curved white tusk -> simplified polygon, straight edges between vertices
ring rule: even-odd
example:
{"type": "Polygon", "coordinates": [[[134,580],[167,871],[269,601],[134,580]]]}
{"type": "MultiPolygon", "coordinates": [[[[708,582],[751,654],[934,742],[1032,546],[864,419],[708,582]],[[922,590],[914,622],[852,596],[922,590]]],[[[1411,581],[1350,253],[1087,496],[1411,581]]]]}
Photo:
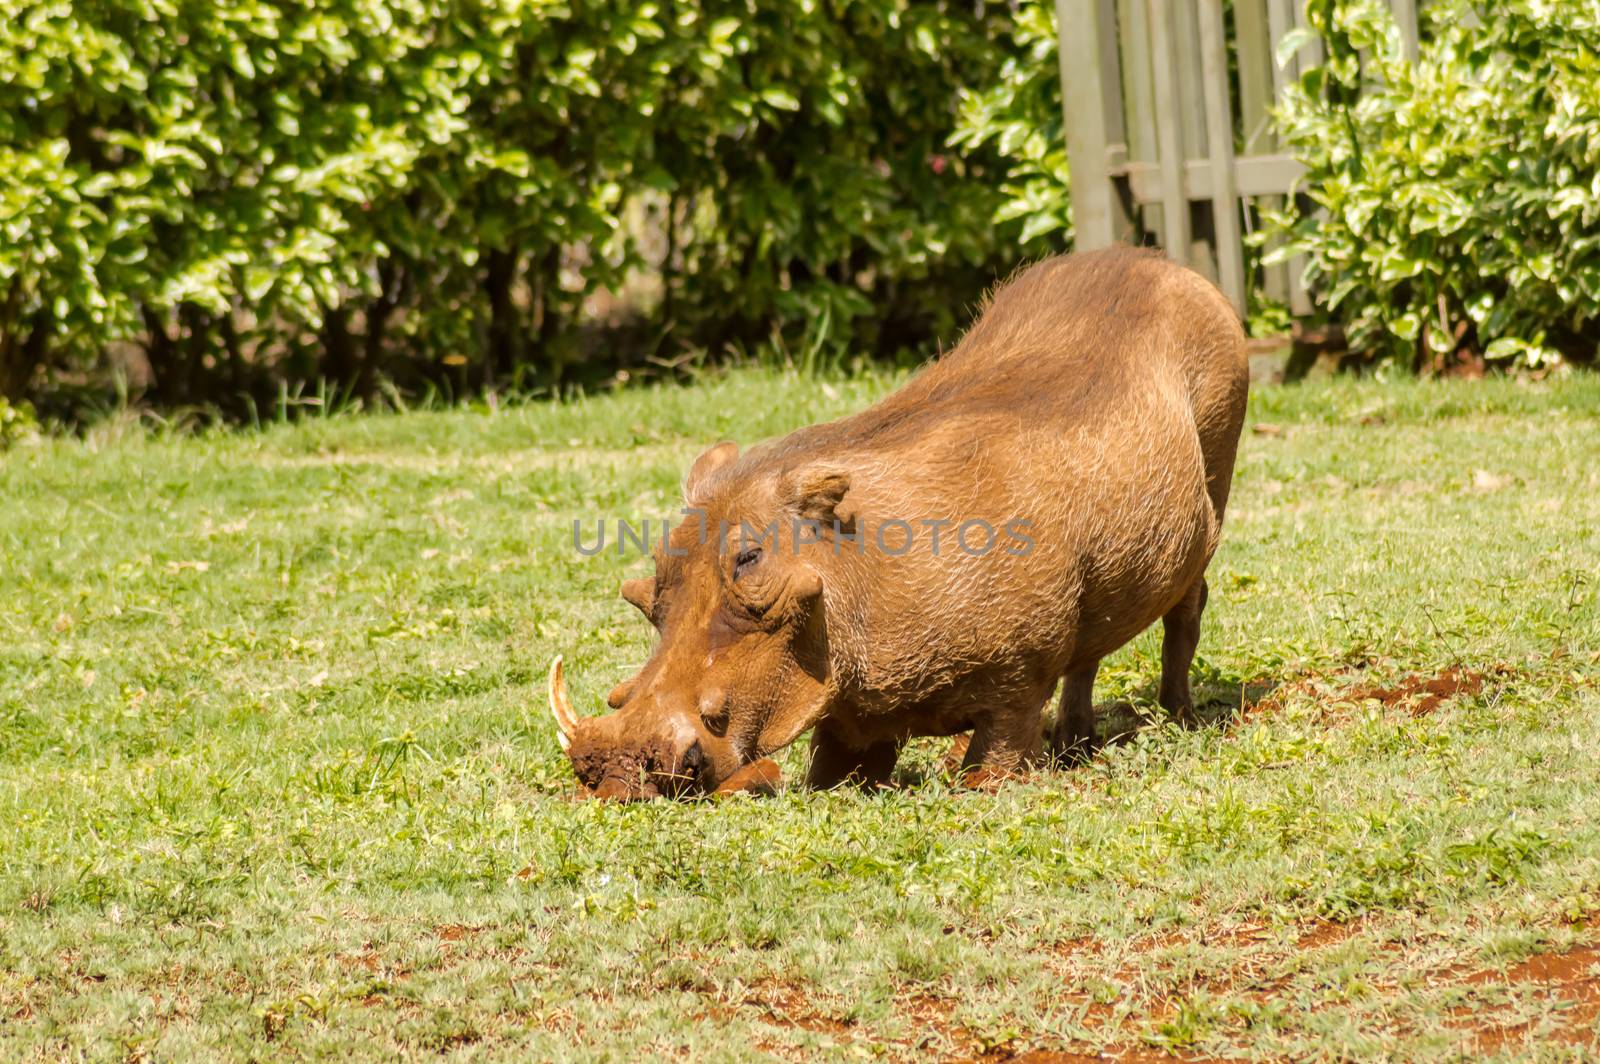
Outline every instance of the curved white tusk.
{"type": "Polygon", "coordinates": [[[552,714],[556,722],[558,739],[564,752],[569,751],[573,737],[578,729],[578,719],[571,707],[567,694],[564,681],[562,656],[558,655],[553,661],[550,669],[548,683],[548,697],[552,714]]]}

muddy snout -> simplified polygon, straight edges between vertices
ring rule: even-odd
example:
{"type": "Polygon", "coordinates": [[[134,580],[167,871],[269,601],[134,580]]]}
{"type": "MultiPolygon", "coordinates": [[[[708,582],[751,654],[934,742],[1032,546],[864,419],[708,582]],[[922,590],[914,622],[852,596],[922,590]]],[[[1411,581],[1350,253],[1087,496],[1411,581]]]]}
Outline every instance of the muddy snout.
{"type": "Polygon", "coordinates": [[[591,797],[612,800],[644,800],[658,797],[686,798],[705,793],[710,789],[706,774],[710,762],[697,738],[685,744],[658,738],[637,748],[587,751],[574,747],[571,754],[579,779],[587,785],[591,797]]]}
{"type": "Polygon", "coordinates": [[[772,796],[780,791],[783,779],[780,767],[770,758],[760,758],[736,770],[714,788],[710,785],[704,769],[704,754],[692,747],[680,772],[668,775],[665,789],[654,775],[640,772],[631,777],[620,775],[607,777],[596,790],[586,790],[586,796],[603,800],[635,801],[659,797],[691,798],[708,795],[718,798],[740,795],[772,796]],[[691,773],[688,769],[688,762],[697,762],[697,772],[691,773]],[[642,785],[634,786],[629,780],[642,780],[642,785]]]}
{"type": "Polygon", "coordinates": [[[772,793],[781,777],[776,765],[763,758],[748,766],[726,739],[705,729],[695,714],[682,707],[669,707],[656,698],[629,703],[616,712],[598,717],[581,717],[574,711],[567,694],[560,657],[551,664],[548,691],[551,710],[557,727],[557,736],[587,796],[613,800],[640,800],[654,798],[690,798],[716,793],[772,793]]]}

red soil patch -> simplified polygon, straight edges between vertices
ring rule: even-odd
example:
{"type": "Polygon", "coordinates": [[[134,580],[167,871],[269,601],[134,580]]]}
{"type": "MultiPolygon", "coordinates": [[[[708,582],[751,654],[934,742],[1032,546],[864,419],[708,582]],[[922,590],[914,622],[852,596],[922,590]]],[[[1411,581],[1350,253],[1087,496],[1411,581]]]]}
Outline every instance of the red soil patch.
{"type": "MultiPolygon", "coordinates": [[[[886,1040],[817,1004],[805,987],[774,981],[759,984],[741,999],[713,1007],[699,1017],[731,1021],[738,1006],[757,1006],[772,1025],[829,1035],[861,1047],[874,1047],[889,1059],[941,1060],[948,1064],[1167,1064],[1175,1061],[1202,1064],[1218,1059],[1187,1051],[1116,1041],[1098,1053],[1084,1047],[1032,1048],[1025,1044],[993,1045],[955,1019],[957,1000],[918,987],[898,994],[893,1010],[909,1030],[908,1036],[886,1040]]],[[[1600,1020],[1599,944],[1535,956],[1503,970],[1481,970],[1464,976],[1459,970],[1444,970],[1442,985],[1501,987],[1548,995],[1558,1009],[1544,1017],[1536,1034],[1531,1022],[1507,1019],[1499,1003],[1467,1004],[1452,1011],[1461,1035],[1476,1056],[1519,1047],[1526,1038],[1537,1037],[1541,1044],[1600,1047],[1595,1026],[1600,1020]]],[[[1139,953],[1193,939],[1250,947],[1278,939],[1286,953],[1269,944],[1268,952],[1278,958],[1334,947],[1369,928],[1369,917],[1345,922],[1319,921],[1299,925],[1288,942],[1266,924],[1247,924],[1226,928],[1196,926],[1154,933],[1133,946],[1139,953]]],[[[1282,986],[1252,982],[1251,972],[1260,966],[1248,957],[1242,966],[1198,980],[1197,984],[1239,991],[1260,1002],[1273,1001],[1282,986]]],[[[1063,998],[1089,1007],[1083,1021],[1092,1030],[1100,1030],[1114,1008],[1065,986],[1063,998]]],[[[1062,955],[1100,951],[1104,945],[1091,937],[1061,943],[1050,951],[1062,955]]],[[[1146,1020],[1159,1021],[1173,1003],[1160,993],[1141,1008],[1146,1020]]],[[[793,1047],[763,1043],[761,1047],[781,1056],[793,1047]]],[[[1132,973],[1118,973],[1116,981],[1134,978],[1132,973]]]]}
{"type": "Polygon", "coordinates": [[[338,954],[337,959],[343,964],[360,967],[373,974],[377,973],[380,967],[380,963],[377,957],[368,951],[360,954],[338,954]]]}
{"type": "Polygon", "coordinates": [[[1280,686],[1264,697],[1244,704],[1241,717],[1281,710],[1291,697],[1309,695],[1324,703],[1379,701],[1385,709],[1403,709],[1418,718],[1436,711],[1446,700],[1480,694],[1491,679],[1510,675],[1512,666],[1496,664],[1483,670],[1454,665],[1433,675],[1415,673],[1402,676],[1387,684],[1368,681],[1332,691],[1320,690],[1310,678],[1280,686]]]}
{"type": "MultiPolygon", "coordinates": [[[[1190,942],[1203,942],[1208,945],[1250,947],[1278,937],[1267,924],[1247,923],[1229,927],[1219,927],[1212,925],[1189,925],[1148,934],[1133,943],[1134,949],[1141,954],[1190,942]]],[[[1360,931],[1367,921],[1364,917],[1348,922],[1318,920],[1301,925],[1294,949],[1303,952],[1340,943],[1360,931]]],[[[1092,938],[1081,938],[1064,944],[1056,949],[1057,953],[1098,952],[1100,943],[1092,938]]]]}
{"type": "Polygon", "coordinates": [[[1096,956],[1104,950],[1104,941],[1089,935],[1057,942],[1046,947],[1053,953],[1064,958],[1085,953],[1096,956]]]}
{"type": "Polygon", "coordinates": [[[1032,1050],[1013,1055],[1005,1054],[984,1056],[975,1059],[983,1064],[1074,1064],[1173,1064],[1180,1061],[1189,1064],[1205,1064],[1213,1058],[1142,1047],[1113,1047],[1101,1054],[1048,1050],[1032,1050]]]}
{"type": "Polygon", "coordinates": [[[1358,701],[1373,699],[1380,701],[1386,709],[1402,705],[1414,716],[1421,716],[1432,712],[1448,699],[1479,694],[1488,676],[1485,672],[1455,666],[1430,678],[1417,674],[1404,677],[1389,686],[1366,684],[1351,689],[1347,696],[1358,701]]]}
{"type": "Polygon", "coordinates": [[[1203,939],[1212,944],[1249,948],[1275,938],[1275,932],[1266,924],[1244,924],[1206,932],[1203,939]]]}
{"type": "Polygon", "coordinates": [[[1243,719],[1282,710],[1292,696],[1314,693],[1315,689],[1308,679],[1290,683],[1280,684],[1262,697],[1245,701],[1240,710],[1239,717],[1243,719]]]}
{"type": "Polygon", "coordinates": [[[953,738],[950,746],[939,762],[940,769],[947,777],[954,777],[960,770],[966,753],[969,747],[971,738],[971,734],[961,734],[953,738]]]}
{"type": "MultiPolygon", "coordinates": [[[[1600,1044],[1595,1032],[1595,1021],[1600,1018],[1600,975],[1600,947],[1582,946],[1564,952],[1535,955],[1503,971],[1484,970],[1473,974],[1464,979],[1465,984],[1479,986],[1503,984],[1511,988],[1538,990],[1566,1005],[1556,1014],[1559,1024],[1556,1030],[1540,1032],[1540,1042],[1594,1047],[1600,1044]]],[[[1493,1011],[1465,1006],[1454,1010],[1457,1016],[1469,1019],[1476,1049],[1485,1053],[1495,1051],[1529,1033],[1529,1021],[1503,1025],[1495,1023],[1493,1011]]]]}
{"type": "Polygon", "coordinates": [[[389,965],[375,951],[371,943],[365,943],[360,953],[339,953],[334,955],[334,959],[348,968],[358,970],[370,976],[378,976],[389,981],[397,981],[409,979],[412,974],[411,969],[401,965],[389,965]]]}
{"type": "Polygon", "coordinates": [[[849,1034],[851,1025],[827,1015],[814,1005],[802,988],[787,984],[767,982],[757,985],[744,1001],[762,1008],[769,1021],[778,1026],[800,1028],[808,1031],[839,1036],[849,1034]]]}
{"type": "Polygon", "coordinates": [[[984,1058],[995,1060],[1002,1060],[1009,1064],[1097,1064],[1119,1058],[1090,1054],[1044,1050],[1031,1050],[1018,1055],[996,1058],[984,1058]]]}
{"type": "Polygon", "coordinates": [[[1536,955],[1514,966],[1503,973],[1488,971],[1479,972],[1467,979],[1467,983],[1488,983],[1503,980],[1510,983],[1536,982],[1569,985],[1581,984],[1587,992],[1600,992],[1600,980],[1589,972],[1600,963],[1600,947],[1579,947],[1563,953],[1536,955]]]}
{"type": "Polygon", "coordinates": [[[1349,922],[1323,922],[1315,923],[1302,933],[1296,944],[1296,950],[1303,951],[1317,949],[1342,943],[1360,931],[1366,922],[1364,918],[1349,922]]]}
{"type": "Polygon", "coordinates": [[[460,942],[476,935],[484,928],[467,925],[455,924],[447,924],[434,927],[434,934],[443,942],[460,942]]]}
{"type": "MultiPolygon", "coordinates": [[[[939,1035],[958,1046],[964,1047],[963,1052],[971,1052],[974,1041],[970,1033],[949,1018],[954,1004],[948,999],[927,993],[919,993],[900,999],[897,1003],[897,1012],[914,1020],[917,1030],[939,1035]]],[[[921,1048],[920,1042],[908,1048],[921,1048]]]]}
{"type": "MultiPolygon", "coordinates": [[[[946,1064],[1088,1064],[1092,1062],[1125,1062],[1129,1064],[1171,1064],[1175,1061],[1203,1062],[1206,1058],[1185,1054],[1173,1054],[1142,1046],[1116,1046],[1104,1054],[1038,1049],[1013,1050],[1004,1045],[985,1047],[978,1035],[950,1018],[957,1002],[922,990],[898,997],[895,1013],[910,1021],[915,1033],[908,1039],[880,1041],[850,1022],[836,1018],[814,1004],[803,987],[767,981],[755,987],[740,1003],[759,1007],[773,1026],[801,1029],[887,1050],[891,1059],[943,1060],[946,1064]],[[956,1047],[954,1053],[938,1054],[927,1043],[936,1038],[956,1047]]],[[[734,1010],[717,1004],[700,1015],[723,1021],[733,1018],[734,1010]]],[[[782,1056],[783,1047],[762,1043],[762,1048],[782,1056]]]]}
{"type": "Polygon", "coordinates": [[[978,766],[959,774],[954,781],[959,787],[968,790],[993,794],[1006,783],[1030,779],[1037,774],[1032,770],[1016,770],[994,769],[978,766]]]}

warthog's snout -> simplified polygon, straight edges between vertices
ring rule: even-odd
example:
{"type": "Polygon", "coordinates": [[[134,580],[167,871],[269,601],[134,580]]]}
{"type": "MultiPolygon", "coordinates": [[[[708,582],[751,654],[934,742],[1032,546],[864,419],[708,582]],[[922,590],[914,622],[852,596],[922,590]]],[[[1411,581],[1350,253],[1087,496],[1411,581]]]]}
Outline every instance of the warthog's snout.
{"type": "Polygon", "coordinates": [[[662,712],[657,708],[625,703],[617,713],[597,718],[582,718],[573,710],[565,685],[562,657],[557,657],[549,670],[548,696],[560,743],[571,760],[579,780],[593,797],[616,800],[692,797],[713,792],[724,777],[739,767],[736,763],[719,769],[719,759],[710,747],[719,741],[685,712],[662,712]]]}

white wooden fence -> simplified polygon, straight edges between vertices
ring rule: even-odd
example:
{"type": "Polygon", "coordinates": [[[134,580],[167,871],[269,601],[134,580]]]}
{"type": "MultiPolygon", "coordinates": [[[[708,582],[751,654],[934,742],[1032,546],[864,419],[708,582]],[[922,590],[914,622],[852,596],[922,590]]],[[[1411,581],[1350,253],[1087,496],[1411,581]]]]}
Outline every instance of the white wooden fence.
{"type": "MultiPolygon", "coordinates": [[[[1305,20],[1296,0],[1233,0],[1231,34],[1222,0],[1056,0],[1076,246],[1088,249],[1153,235],[1172,259],[1192,266],[1216,281],[1243,314],[1250,284],[1257,280],[1298,315],[1310,312],[1310,300],[1300,281],[1302,263],[1293,261],[1267,269],[1259,279],[1247,278],[1243,238],[1256,219],[1254,204],[1282,203],[1302,168],[1280,149],[1267,112],[1285,83],[1322,61],[1321,41],[1313,39],[1280,69],[1275,60],[1275,44],[1305,20]],[[1237,92],[1231,91],[1229,56],[1237,60],[1237,92]]],[[[1390,0],[1408,56],[1418,49],[1416,0],[1390,0]]]]}

